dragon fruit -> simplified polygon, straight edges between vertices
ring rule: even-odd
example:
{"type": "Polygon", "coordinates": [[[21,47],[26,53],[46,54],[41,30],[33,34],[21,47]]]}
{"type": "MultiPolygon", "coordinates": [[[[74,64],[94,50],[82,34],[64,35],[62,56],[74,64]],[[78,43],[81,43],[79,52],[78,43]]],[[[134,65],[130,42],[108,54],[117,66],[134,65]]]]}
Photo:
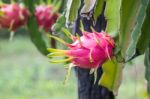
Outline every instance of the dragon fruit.
{"type": "Polygon", "coordinates": [[[24,8],[22,4],[4,4],[0,5],[0,14],[1,12],[0,17],[0,26],[3,28],[8,28],[12,31],[14,31],[20,27],[26,24],[29,18],[30,14],[28,10],[27,8],[26,10],[25,6],[24,8]]]}
{"type": "Polygon", "coordinates": [[[68,46],[69,49],[67,50],[62,50],[50,48],[48,48],[48,51],[51,52],[48,56],[49,57],[61,56],[65,56],[70,57],[64,60],[60,60],[56,61],[52,60],[50,61],[56,63],[69,61],[73,63],[73,64],[82,68],[86,68],[88,69],[95,68],[99,68],[97,67],[102,66],[103,63],[109,59],[111,59],[114,55],[113,50],[115,47],[115,43],[112,37],[107,34],[104,32],[99,32],[101,33],[95,32],[95,31],[91,33],[89,32],[84,31],[83,34],[83,36],[79,37],[80,36],[75,37],[70,34],[72,36],[69,36],[73,39],[73,43],[71,44],[67,43],[63,40],[59,38],[54,36],[49,36],[56,39],[68,46]]]}
{"type": "Polygon", "coordinates": [[[40,28],[41,28],[48,32],[49,30],[51,33],[51,28],[52,26],[56,21],[59,16],[59,14],[55,12],[55,10],[53,6],[51,5],[46,5],[48,6],[42,5],[38,6],[36,8],[36,14],[35,12],[36,19],[40,28]]]}

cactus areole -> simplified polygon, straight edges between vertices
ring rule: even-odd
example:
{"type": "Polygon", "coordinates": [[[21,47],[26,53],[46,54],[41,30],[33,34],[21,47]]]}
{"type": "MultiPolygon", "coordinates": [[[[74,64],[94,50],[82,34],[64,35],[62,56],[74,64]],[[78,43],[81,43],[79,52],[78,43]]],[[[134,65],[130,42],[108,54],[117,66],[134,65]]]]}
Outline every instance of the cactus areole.
{"type": "Polygon", "coordinates": [[[27,9],[21,4],[3,4],[1,5],[0,6],[0,26],[3,28],[7,28],[11,30],[12,31],[14,31],[20,27],[26,24],[28,20],[30,15],[28,9],[27,9]]]}
{"type": "MultiPolygon", "coordinates": [[[[79,37],[79,36],[77,37],[71,36],[73,43],[71,44],[69,44],[61,40],[58,41],[60,41],[64,43],[64,44],[68,46],[69,50],[63,50],[48,48],[49,52],[52,52],[47,56],[51,57],[58,56],[66,56],[69,58],[64,60],[51,61],[56,63],[58,62],[62,62],[69,61],[73,63],[73,64],[82,68],[86,68],[88,69],[95,68],[99,68],[97,67],[102,66],[103,63],[109,59],[111,59],[114,55],[113,50],[115,47],[115,43],[113,38],[109,35],[104,32],[99,32],[101,33],[96,32],[92,32],[92,33],[84,31],[83,34],[83,36],[79,37]]],[[[51,36],[52,37],[58,39],[58,38],[51,36]]]]}
{"type": "Polygon", "coordinates": [[[36,19],[40,28],[41,28],[48,32],[49,31],[51,31],[51,28],[52,26],[56,21],[59,16],[59,14],[55,12],[54,7],[50,5],[45,5],[47,6],[43,5],[39,5],[41,6],[37,6],[36,9],[36,14],[35,12],[36,19]]]}

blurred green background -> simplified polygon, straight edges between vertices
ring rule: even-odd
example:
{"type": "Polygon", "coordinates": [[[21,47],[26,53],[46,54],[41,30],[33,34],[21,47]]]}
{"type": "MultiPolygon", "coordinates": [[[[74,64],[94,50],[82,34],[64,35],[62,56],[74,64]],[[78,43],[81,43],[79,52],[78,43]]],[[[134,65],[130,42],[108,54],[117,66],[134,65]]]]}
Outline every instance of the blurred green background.
{"type": "MultiPolygon", "coordinates": [[[[64,68],[63,64],[58,65],[52,64],[51,65],[48,61],[49,59],[38,52],[38,51],[33,44],[28,36],[25,32],[18,31],[15,35],[15,36],[12,42],[9,42],[8,38],[10,37],[8,35],[10,34],[5,31],[1,31],[0,34],[0,99],[77,99],[77,83],[74,72],[72,72],[72,74],[67,84],[65,86],[63,83],[66,71],[64,68]]],[[[128,63],[126,67],[125,68],[123,77],[123,82],[119,90],[118,96],[117,99],[147,99],[146,96],[146,86],[144,78],[144,73],[143,56],[141,56],[132,61],[132,63],[128,63]]]]}

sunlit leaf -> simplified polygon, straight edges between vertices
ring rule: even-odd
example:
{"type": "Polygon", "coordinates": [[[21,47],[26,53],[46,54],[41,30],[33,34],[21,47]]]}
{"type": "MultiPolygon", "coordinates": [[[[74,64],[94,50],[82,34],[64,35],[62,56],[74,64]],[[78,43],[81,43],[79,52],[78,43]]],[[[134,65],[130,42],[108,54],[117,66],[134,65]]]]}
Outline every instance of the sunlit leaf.
{"type": "Polygon", "coordinates": [[[119,32],[120,26],[120,14],[121,0],[106,0],[106,2],[105,15],[107,22],[106,32],[111,34],[113,36],[117,36],[119,32]]]}
{"type": "Polygon", "coordinates": [[[114,94],[117,94],[118,90],[119,87],[121,83],[122,77],[123,68],[124,68],[123,64],[117,62],[117,61],[114,57],[111,62],[111,60],[109,60],[104,64],[102,68],[103,68],[104,73],[103,73],[99,83],[101,84],[99,85],[101,85],[109,89],[109,90],[114,92],[114,94]]]}
{"type": "Polygon", "coordinates": [[[47,0],[47,4],[51,4],[52,2],[52,0],[47,0]]]}

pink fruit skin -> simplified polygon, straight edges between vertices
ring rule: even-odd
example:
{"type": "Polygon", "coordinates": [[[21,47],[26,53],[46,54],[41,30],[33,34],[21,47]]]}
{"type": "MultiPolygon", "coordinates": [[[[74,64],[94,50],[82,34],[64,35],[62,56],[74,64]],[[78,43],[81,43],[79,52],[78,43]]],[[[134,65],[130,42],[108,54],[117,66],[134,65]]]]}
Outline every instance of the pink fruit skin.
{"type": "Polygon", "coordinates": [[[87,32],[84,32],[82,38],[81,36],[80,41],[77,39],[69,46],[70,50],[65,51],[65,52],[67,56],[72,58],[72,63],[73,63],[78,66],[82,68],[98,68],[99,66],[103,66],[101,65],[115,54],[113,54],[113,50],[115,47],[115,43],[112,37],[111,37],[107,34],[104,32],[99,33],[95,32],[91,33],[87,32]]]}
{"type": "Polygon", "coordinates": [[[11,28],[11,30],[15,31],[17,29],[23,25],[24,25],[26,24],[28,20],[30,15],[29,11],[25,8],[18,4],[9,4],[11,5],[7,4],[2,5],[0,7],[0,11],[4,14],[0,16],[0,26],[4,28],[11,28]]]}
{"type": "Polygon", "coordinates": [[[50,5],[44,6],[46,5],[41,5],[36,7],[36,11],[35,15],[39,26],[41,27],[39,28],[43,28],[45,31],[49,32],[50,31],[51,33],[51,28],[52,26],[56,21],[59,16],[59,14],[54,11],[54,7],[50,5]]]}

